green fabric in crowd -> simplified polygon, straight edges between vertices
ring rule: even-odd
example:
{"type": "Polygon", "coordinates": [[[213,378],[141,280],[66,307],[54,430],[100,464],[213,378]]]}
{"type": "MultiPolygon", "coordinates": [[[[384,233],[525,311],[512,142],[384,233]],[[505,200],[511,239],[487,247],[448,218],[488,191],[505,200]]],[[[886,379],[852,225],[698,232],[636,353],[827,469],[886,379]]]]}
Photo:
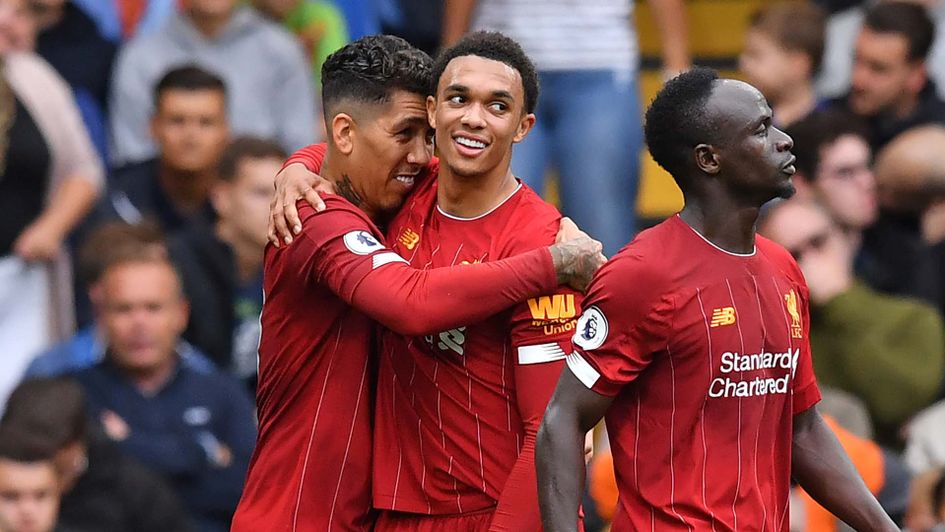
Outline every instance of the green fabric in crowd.
{"type": "Polygon", "coordinates": [[[811,310],[811,343],[814,366],[819,383],[849,392],[865,402],[875,425],[877,440],[888,445],[902,446],[898,436],[899,427],[916,413],[933,402],[941,388],[945,366],[945,327],[936,309],[917,300],[881,294],[861,283],[856,283],[850,290],[811,310]]]}
{"type": "Polygon", "coordinates": [[[320,87],[320,74],[321,66],[330,54],[344,46],[349,42],[349,34],[343,13],[330,1],[318,0],[303,0],[285,19],[284,24],[287,29],[299,38],[311,62],[315,81],[320,87]]]}

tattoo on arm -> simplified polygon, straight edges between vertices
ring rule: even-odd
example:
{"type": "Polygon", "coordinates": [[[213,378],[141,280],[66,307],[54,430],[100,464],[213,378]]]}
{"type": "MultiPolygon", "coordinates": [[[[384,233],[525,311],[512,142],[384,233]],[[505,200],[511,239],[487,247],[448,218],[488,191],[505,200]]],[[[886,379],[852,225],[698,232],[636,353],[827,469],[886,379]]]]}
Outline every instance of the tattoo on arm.
{"type": "Polygon", "coordinates": [[[342,179],[334,183],[336,192],[354,205],[359,207],[363,202],[363,200],[354,189],[353,185],[350,178],[347,174],[343,174],[342,179]]]}

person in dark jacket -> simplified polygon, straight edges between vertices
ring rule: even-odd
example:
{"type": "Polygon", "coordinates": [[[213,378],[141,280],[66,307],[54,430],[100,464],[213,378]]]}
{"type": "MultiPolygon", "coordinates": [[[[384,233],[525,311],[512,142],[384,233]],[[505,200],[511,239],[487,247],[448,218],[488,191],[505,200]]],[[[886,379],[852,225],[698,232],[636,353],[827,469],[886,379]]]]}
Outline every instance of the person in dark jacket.
{"type": "Polygon", "coordinates": [[[211,200],[219,218],[213,226],[192,225],[172,236],[168,243],[171,256],[183,278],[184,290],[192,310],[184,338],[212,358],[218,367],[229,370],[239,378],[254,381],[259,337],[259,316],[262,306],[262,260],[267,238],[269,200],[274,178],[287,154],[274,142],[252,137],[234,139],[224,152],[219,169],[219,183],[211,190],[211,200]]]}
{"type": "Polygon", "coordinates": [[[0,430],[13,430],[26,433],[49,449],[60,476],[60,486],[63,494],[60,506],[59,523],[64,529],[75,532],[121,532],[132,530],[143,532],[185,532],[191,530],[182,506],[174,493],[161,479],[138,463],[122,454],[106,436],[98,423],[89,420],[84,393],[74,379],[60,378],[26,380],[16,388],[10,398],[0,426],[0,430]]]}
{"type": "Polygon", "coordinates": [[[86,392],[93,417],[102,421],[106,434],[126,453],[161,475],[174,489],[202,532],[227,531],[239,499],[255,440],[255,421],[251,399],[237,381],[218,371],[200,371],[183,363],[176,348],[187,321],[188,308],[177,273],[167,258],[154,256],[129,259],[113,263],[106,268],[101,281],[99,321],[107,341],[105,358],[101,363],[74,374],[86,392]]]}

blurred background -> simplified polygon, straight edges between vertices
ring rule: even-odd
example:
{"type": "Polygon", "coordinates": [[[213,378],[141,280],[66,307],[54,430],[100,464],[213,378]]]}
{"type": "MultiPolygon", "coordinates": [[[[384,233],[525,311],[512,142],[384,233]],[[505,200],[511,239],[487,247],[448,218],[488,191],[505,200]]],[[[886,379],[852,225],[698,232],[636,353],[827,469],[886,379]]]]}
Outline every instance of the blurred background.
{"type": "MultiPolygon", "coordinates": [[[[945,112],[945,0],[794,0],[0,0],[0,432],[0,531],[228,531],[255,440],[254,393],[264,246],[272,181],[286,155],[325,136],[319,101],[319,66],[331,52],[354,39],[377,33],[397,34],[431,54],[479,28],[502,31],[520,42],[538,67],[542,89],[534,132],[514,150],[513,171],[614,253],[640,231],[679,211],[683,200],[672,180],[645,154],[641,113],[665,80],[697,64],[759,87],[774,110],[774,122],[795,139],[797,196],[766,208],[758,230],[791,251],[807,278],[811,294],[811,340],[826,416],[869,486],[890,514],[912,531],[945,530],[945,112]]],[[[612,462],[602,430],[588,476],[587,530],[604,530],[617,502],[612,462]]],[[[796,488],[791,518],[792,531],[844,531],[843,525],[796,488]]]]}

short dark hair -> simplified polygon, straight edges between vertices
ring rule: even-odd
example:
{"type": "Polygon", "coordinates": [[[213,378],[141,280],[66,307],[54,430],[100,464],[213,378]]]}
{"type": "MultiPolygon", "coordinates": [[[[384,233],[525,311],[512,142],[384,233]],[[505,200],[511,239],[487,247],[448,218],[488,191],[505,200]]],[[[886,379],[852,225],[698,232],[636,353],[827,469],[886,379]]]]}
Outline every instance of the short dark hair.
{"type": "Polygon", "coordinates": [[[879,33],[892,33],[900,35],[908,41],[908,59],[913,62],[924,60],[928,54],[935,37],[935,27],[925,7],[912,2],[896,1],[888,1],[878,3],[867,11],[863,26],[879,33]]]}
{"type": "Polygon", "coordinates": [[[798,172],[808,181],[814,182],[820,161],[822,149],[844,136],[851,135],[862,138],[865,142],[869,143],[868,129],[860,119],[847,112],[833,109],[825,111],[816,112],[793,124],[784,130],[794,141],[792,152],[796,158],[795,166],[798,172]]]}
{"type": "Polygon", "coordinates": [[[157,106],[161,97],[166,91],[173,90],[195,91],[206,90],[218,91],[226,98],[227,91],[225,83],[218,75],[194,65],[187,65],[171,69],[164,74],[155,86],[154,93],[154,105],[157,106]]]}
{"type": "Polygon", "coordinates": [[[278,144],[270,140],[251,136],[241,136],[230,142],[224,150],[219,163],[219,177],[224,181],[230,182],[237,176],[239,164],[245,159],[277,159],[283,162],[287,157],[285,150],[278,144]]]}
{"type": "Polygon", "coordinates": [[[28,464],[47,462],[54,467],[53,461],[59,449],[49,444],[48,440],[41,435],[19,427],[3,425],[0,429],[0,458],[14,462],[28,464]]]}
{"type": "Polygon", "coordinates": [[[814,3],[793,1],[791,2],[777,2],[764,6],[753,14],[750,20],[750,28],[761,32],[769,37],[784,49],[802,52],[810,58],[812,75],[819,70],[822,62],[825,44],[825,12],[814,3]]]}
{"type": "Polygon", "coordinates": [[[680,188],[684,188],[686,175],[693,157],[692,151],[699,143],[708,143],[715,140],[714,130],[706,111],[706,104],[719,77],[715,70],[704,68],[695,68],[670,79],[657,94],[646,112],[644,128],[646,142],[653,159],[673,176],[680,188]]]}
{"type": "Polygon", "coordinates": [[[37,437],[47,446],[56,451],[76,442],[85,441],[88,427],[88,414],[85,395],[80,385],[69,377],[27,379],[17,386],[9,397],[0,427],[21,430],[37,437]]]}
{"type": "Polygon", "coordinates": [[[538,76],[535,66],[518,43],[505,35],[497,32],[490,32],[481,31],[467,34],[454,45],[444,50],[438,55],[433,68],[432,91],[435,95],[439,81],[449,62],[458,57],[469,56],[476,56],[504,63],[518,72],[521,78],[525,97],[525,113],[533,113],[537,105],[540,91],[538,76]]]}
{"type": "Polygon", "coordinates": [[[79,280],[86,285],[97,282],[108,267],[113,263],[149,256],[167,253],[164,234],[156,224],[149,222],[130,224],[119,221],[105,223],[95,228],[79,247],[77,272],[79,280]]]}
{"type": "Polygon", "coordinates": [[[326,123],[330,123],[336,104],[344,100],[352,100],[358,103],[379,104],[388,102],[393,91],[402,90],[424,96],[429,94],[432,59],[425,53],[401,38],[388,35],[377,35],[364,37],[347,45],[328,56],[321,68],[322,100],[326,123]]]}

